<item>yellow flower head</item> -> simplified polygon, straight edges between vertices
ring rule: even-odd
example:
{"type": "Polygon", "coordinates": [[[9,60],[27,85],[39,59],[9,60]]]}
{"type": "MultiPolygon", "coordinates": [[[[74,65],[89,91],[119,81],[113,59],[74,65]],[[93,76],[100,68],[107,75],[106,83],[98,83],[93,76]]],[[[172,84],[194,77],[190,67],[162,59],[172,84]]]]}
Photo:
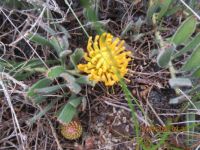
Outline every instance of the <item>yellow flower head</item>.
{"type": "Polygon", "coordinates": [[[93,37],[89,37],[87,48],[88,53],[84,53],[84,59],[88,62],[85,64],[79,64],[78,67],[79,70],[89,74],[89,79],[98,82],[104,82],[106,86],[111,86],[120,80],[120,78],[124,76],[127,72],[127,67],[130,60],[130,56],[131,52],[129,51],[125,51],[124,41],[119,39],[120,38],[113,38],[112,34],[107,33],[103,33],[101,36],[97,35],[96,34],[95,39],[93,43],[92,38],[93,37]]]}

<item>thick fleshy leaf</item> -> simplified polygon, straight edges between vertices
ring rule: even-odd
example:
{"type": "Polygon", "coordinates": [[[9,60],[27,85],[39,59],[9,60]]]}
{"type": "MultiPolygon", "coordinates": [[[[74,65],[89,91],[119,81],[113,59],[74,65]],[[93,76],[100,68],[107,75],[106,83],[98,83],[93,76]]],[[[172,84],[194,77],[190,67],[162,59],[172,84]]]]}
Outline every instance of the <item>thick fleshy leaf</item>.
{"type": "Polygon", "coordinates": [[[54,93],[62,88],[65,88],[66,86],[66,84],[59,84],[61,85],[56,85],[42,88],[36,89],[34,91],[35,93],[40,94],[50,94],[54,93]]]}
{"type": "Polygon", "coordinates": [[[53,46],[51,42],[49,40],[42,36],[36,33],[29,33],[27,36],[27,38],[31,41],[36,43],[40,45],[47,46],[53,47],[51,46],[53,46]]]}
{"type": "Polygon", "coordinates": [[[157,63],[160,67],[164,68],[167,67],[171,59],[171,57],[175,49],[174,45],[168,45],[160,51],[158,56],[157,57],[157,63]]]}
{"type": "Polygon", "coordinates": [[[57,66],[50,68],[47,73],[47,77],[48,77],[52,79],[53,79],[60,76],[60,73],[61,75],[64,71],[65,73],[65,70],[63,66],[57,66]]]}
{"type": "Polygon", "coordinates": [[[13,77],[18,80],[21,81],[22,81],[34,74],[34,72],[26,72],[23,71],[15,73],[13,77]]]}
{"type": "Polygon", "coordinates": [[[124,30],[123,28],[120,36],[122,38],[126,35],[128,31],[132,30],[134,26],[134,21],[132,20],[130,21],[129,21],[125,27],[124,26],[124,30]]]}
{"type": "Polygon", "coordinates": [[[191,55],[188,59],[185,64],[182,68],[182,70],[187,71],[188,71],[198,68],[200,65],[200,45],[198,46],[197,46],[191,55]]]}
{"type": "MultiPolygon", "coordinates": [[[[195,133],[196,132],[195,127],[198,127],[198,123],[196,123],[196,114],[193,113],[192,115],[188,109],[188,112],[186,112],[186,119],[187,125],[186,123],[187,127],[186,125],[187,129],[187,132],[190,133],[195,133]]],[[[187,139],[188,143],[187,141],[188,146],[190,144],[192,144],[192,142],[190,142],[195,140],[194,136],[191,135],[193,134],[188,134],[187,137],[188,141],[187,139]]],[[[194,103],[195,107],[197,106],[196,102],[195,105],[194,103]]],[[[190,104],[189,108],[191,106],[190,104]]],[[[197,109],[199,109],[198,106],[197,109]]]]}
{"type": "MultiPolygon", "coordinates": [[[[50,40],[50,41],[56,52],[58,56],[59,56],[62,51],[66,49],[66,46],[64,42],[62,41],[64,41],[63,37],[56,36],[52,36],[50,40]]],[[[68,49],[68,46],[67,47],[68,49]]]]}
{"type": "Polygon", "coordinates": [[[164,1],[158,0],[153,0],[155,1],[151,1],[150,4],[150,5],[147,11],[147,21],[148,23],[152,23],[152,18],[155,13],[157,17],[155,18],[159,21],[163,16],[165,16],[166,13],[172,1],[173,0],[162,0],[164,1]]]}
{"type": "Polygon", "coordinates": [[[73,118],[77,112],[77,110],[78,104],[79,106],[82,100],[82,97],[77,97],[79,98],[70,99],[68,103],[63,107],[58,116],[58,120],[63,123],[69,123],[73,118]]]}
{"type": "Polygon", "coordinates": [[[172,1],[173,0],[161,0],[163,1],[160,0],[159,3],[159,8],[160,10],[157,14],[157,20],[159,20],[164,16],[168,9],[172,1]]]}
{"type": "Polygon", "coordinates": [[[65,84],[67,85],[67,86],[70,90],[71,91],[75,93],[76,94],[78,94],[81,90],[81,86],[78,84],[74,82],[72,83],[65,84]]]}
{"type": "MultiPolygon", "coordinates": [[[[24,80],[32,75],[36,73],[44,73],[48,70],[47,69],[44,65],[42,61],[38,59],[31,59],[33,60],[25,61],[18,63],[13,64],[14,68],[9,70],[9,74],[13,75],[13,77],[14,77],[18,80],[24,80]]],[[[48,60],[44,62],[47,64],[52,64],[54,65],[59,63],[59,61],[55,60],[48,60]]]]}
{"type": "Polygon", "coordinates": [[[193,78],[194,77],[200,78],[200,67],[196,69],[192,74],[193,78]]]}
{"type": "Polygon", "coordinates": [[[60,53],[64,50],[68,49],[69,44],[66,42],[68,39],[67,40],[65,36],[61,37],[57,36],[52,36],[51,39],[47,39],[44,37],[36,33],[37,34],[33,33],[35,34],[32,33],[29,33],[27,36],[27,38],[31,41],[36,43],[40,45],[46,46],[50,46],[51,47],[55,50],[58,56],[59,56],[60,53]]]}
{"type": "Polygon", "coordinates": [[[190,16],[192,17],[187,18],[180,26],[177,30],[175,34],[173,36],[171,40],[171,42],[172,42],[177,45],[184,43],[192,34],[195,31],[197,22],[196,18],[194,16],[190,16]]]}
{"type": "Polygon", "coordinates": [[[37,82],[30,87],[27,93],[27,96],[32,97],[37,96],[37,94],[35,92],[36,89],[43,88],[49,86],[52,82],[53,81],[47,78],[43,78],[45,79],[42,79],[37,82]]]}
{"type": "MultiPolygon", "coordinates": [[[[14,74],[17,69],[22,69],[26,71],[27,71],[27,70],[31,72],[33,71],[34,73],[34,69],[37,68],[37,69],[42,68],[47,68],[45,67],[44,67],[44,63],[39,59],[32,59],[28,61],[25,61],[13,64],[14,68],[14,69],[9,72],[14,72],[14,74]]],[[[53,64],[54,65],[59,63],[59,61],[55,60],[48,60],[44,62],[47,64],[51,64],[51,65],[53,64]]]]}
{"type": "Polygon", "coordinates": [[[186,78],[171,78],[169,81],[169,83],[172,88],[183,87],[192,87],[192,83],[190,79],[186,78]]]}
{"type": "Polygon", "coordinates": [[[65,79],[66,82],[67,80],[67,83],[74,82],[75,82],[75,77],[70,74],[66,72],[59,75],[59,76],[65,79]]]}
{"type": "Polygon", "coordinates": [[[150,3],[150,5],[147,11],[147,14],[146,17],[147,15],[146,19],[148,24],[152,24],[152,18],[154,14],[158,12],[159,8],[159,5],[157,0],[156,1],[152,1],[152,3],[150,3]]]}
{"type": "Polygon", "coordinates": [[[177,12],[182,10],[181,3],[179,4],[173,5],[173,7],[170,7],[165,14],[167,16],[171,16],[177,13],[177,12]]]}
{"type": "Polygon", "coordinates": [[[93,86],[95,85],[95,82],[94,82],[90,80],[89,80],[88,76],[83,76],[78,78],[77,77],[76,82],[80,84],[84,84],[87,85],[85,84],[93,86]]]}
{"type": "Polygon", "coordinates": [[[77,112],[76,108],[75,108],[69,104],[66,104],[62,111],[61,112],[58,117],[58,120],[62,123],[67,123],[71,122],[71,121],[77,112]]]}
{"type": "Polygon", "coordinates": [[[32,125],[34,123],[47,113],[53,106],[54,108],[54,104],[56,104],[57,100],[52,100],[51,103],[49,103],[46,107],[33,117],[25,122],[29,125],[32,125]]]}
{"type": "Polygon", "coordinates": [[[81,87],[77,82],[76,84],[76,79],[71,75],[68,73],[63,73],[59,76],[62,77],[66,80],[66,83],[67,81],[66,85],[70,90],[71,91],[75,93],[76,94],[77,94],[81,91],[81,87]]]}
{"type": "Polygon", "coordinates": [[[172,57],[175,58],[180,56],[187,52],[193,50],[198,44],[199,46],[200,40],[200,33],[199,33],[189,42],[191,43],[189,43],[183,48],[172,57]]]}
{"type": "Polygon", "coordinates": [[[60,58],[64,58],[72,53],[72,51],[70,50],[65,50],[61,52],[60,52],[59,56],[60,58]]]}
{"type": "Polygon", "coordinates": [[[74,52],[70,57],[70,60],[74,67],[77,68],[77,66],[79,62],[82,58],[84,54],[84,52],[82,48],[77,48],[74,52]]]}
{"type": "Polygon", "coordinates": [[[37,95],[32,98],[34,103],[35,104],[39,104],[45,101],[46,101],[47,97],[46,95],[37,95]]]}

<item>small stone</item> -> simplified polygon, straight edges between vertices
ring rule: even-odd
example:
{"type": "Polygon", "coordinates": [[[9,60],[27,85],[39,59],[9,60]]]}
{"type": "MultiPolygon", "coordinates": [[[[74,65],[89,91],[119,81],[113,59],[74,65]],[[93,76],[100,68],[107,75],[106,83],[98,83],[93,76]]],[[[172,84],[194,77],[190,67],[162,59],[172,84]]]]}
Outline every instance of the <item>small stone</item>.
{"type": "Polygon", "coordinates": [[[126,123],[127,122],[127,118],[125,117],[123,117],[122,120],[123,123],[126,123]]]}
{"type": "Polygon", "coordinates": [[[95,138],[93,137],[88,137],[85,141],[85,149],[90,150],[90,149],[94,149],[94,147],[95,143],[94,145],[95,138]]]}
{"type": "Polygon", "coordinates": [[[125,130],[128,134],[129,132],[129,125],[126,125],[125,130]]]}

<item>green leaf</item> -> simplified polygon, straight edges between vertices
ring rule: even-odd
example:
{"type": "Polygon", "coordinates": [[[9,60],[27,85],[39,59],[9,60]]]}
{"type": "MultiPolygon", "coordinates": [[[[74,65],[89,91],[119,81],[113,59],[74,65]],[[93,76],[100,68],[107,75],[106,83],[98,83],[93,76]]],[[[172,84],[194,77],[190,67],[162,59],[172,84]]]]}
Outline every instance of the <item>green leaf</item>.
{"type": "MultiPolygon", "coordinates": [[[[64,35],[66,39],[72,38],[71,37],[69,33],[66,29],[66,28],[59,24],[56,24],[56,25],[59,29],[64,35]]],[[[66,45],[68,43],[68,39],[66,42],[67,42],[66,45]]],[[[53,18],[52,17],[52,19],[53,19],[53,18]]],[[[67,48],[68,50],[68,47],[67,48]]]]}
{"type": "Polygon", "coordinates": [[[27,38],[31,41],[36,43],[40,45],[47,46],[53,47],[51,46],[53,46],[49,40],[42,36],[36,33],[29,33],[27,36],[27,38]]]}
{"type": "Polygon", "coordinates": [[[81,86],[80,85],[76,83],[76,79],[71,75],[68,73],[63,73],[59,76],[62,77],[66,80],[64,81],[67,81],[66,85],[70,90],[71,91],[75,93],[76,94],[78,94],[81,90],[81,86]]]}
{"type": "Polygon", "coordinates": [[[9,68],[9,69],[13,68],[13,64],[12,63],[8,63],[10,62],[1,58],[0,59],[0,64],[1,64],[3,68],[9,68]]]}
{"type": "Polygon", "coordinates": [[[38,94],[50,94],[54,93],[62,88],[65,88],[66,86],[66,84],[59,84],[61,85],[56,85],[48,87],[36,89],[33,91],[38,94]]]}
{"type": "Polygon", "coordinates": [[[157,57],[157,63],[160,67],[164,68],[167,67],[171,59],[171,57],[173,53],[175,48],[174,45],[168,45],[160,51],[157,57]]]}
{"type": "Polygon", "coordinates": [[[183,9],[181,5],[179,3],[175,5],[171,5],[174,7],[170,7],[165,14],[165,16],[171,16],[177,13],[177,12],[182,10],[183,9]]]}
{"type": "Polygon", "coordinates": [[[155,13],[156,15],[156,19],[159,21],[166,13],[172,1],[173,0],[162,0],[164,1],[159,0],[156,0],[149,2],[150,5],[147,11],[147,22],[148,24],[152,24],[152,18],[155,13]]]}
{"type": "Polygon", "coordinates": [[[200,78],[200,67],[196,69],[192,74],[193,77],[197,77],[200,78]]]}
{"type": "Polygon", "coordinates": [[[50,69],[47,73],[47,77],[51,78],[52,79],[53,79],[60,76],[60,73],[61,75],[64,71],[65,73],[65,71],[64,67],[60,66],[56,66],[51,68],[50,69]]]}
{"type": "Polygon", "coordinates": [[[74,52],[70,57],[70,60],[74,67],[77,68],[77,65],[82,58],[84,54],[84,52],[82,48],[77,48],[74,52]]]}
{"type": "Polygon", "coordinates": [[[169,81],[169,83],[172,88],[183,87],[192,87],[192,83],[190,79],[186,78],[171,78],[169,81]]]}
{"type": "Polygon", "coordinates": [[[130,20],[122,31],[120,35],[121,39],[122,38],[126,35],[128,31],[132,30],[134,26],[134,23],[132,19],[131,22],[130,20]]]}
{"type": "Polygon", "coordinates": [[[9,9],[15,10],[13,9],[19,10],[26,9],[30,8],[31,9],[30,5],[29,5],[26,3],[22,1],[16,0],[1,0],[0,2],[0,6],[3,6],[4,8],[9,7],[9,9]]]}
{"type": "Polygon", "coordinates": [[[72,98],[68,99],[70,100],[68,103],[75,108],[77,108],[80,104],[82,101],[82,99],[85,97],[74,97],[76,98],[72,98]]]}
{"type": "Polygon", "coordinates": [[[76,94],[78,94],[81,90],[81,86],[75,82],[71,83],[68,83],[67,86],[70,90],[76,94]]]}
{"type": "Polygon", "coordinates": [[[66,82],[67,80],[67,83],[73,82],[71,83],[75,82],[75,77],[66,72],[61,74],[60,73],[60,77],[64,78],[65,80],[66,82]]]}
{"type": "Polygon", "coordinates": [[[64,106],[58,116],[58,120],[63,123],[67,123],[71,122],[71,121],[77,112],[77,110],[78,104],[79,106],[82,100],[82,97],[77,97],[79,98],[70,99],[68,103],[64,106]]]}
{"type": "Polygon", "coordinates": [[[105,32],[101,23],[98,22],[99,18],[98,20],[98,9],[95,10],[97,11],[94,10],[95,8],[99,4],[95,3],[97,4],[91,3],[95,1],[92,1],[80,0],[81,5],[85,8],[83,10],[83,15],[86,17],[87,21],[91,23],[92,25],[92,29],[95,29],[96,31],[99,35],[103,33],[104,32],[105,32]]]}
{"type": "Polygon", "coordinates": [[[65,49],[65,45],[63,43],[63,39],[62,38],[57,36],[58,37],[52,36],[50,40],[51,44],[55,50],[58,56],[59,56],[61,52],[65,49]]]}
{"type": "MultiPolygon", "coordinates": [[[[186,123],[187,127],[186,125],[187,129],[187,132],[190,133],[194,133],[195,131],[195,126],[198,124],[193,121],[196,121],[196,115],[194,114],[192,114],[188,111],[186,114],[186,118],[187,124],[186,123]]],[[[187,137],[187,144],[189,145],[193,144],[192,141],[194,141],[194,136],[193,136],[190,134],[188,134],[187,137]]]]}
{"type": "Polygon", "coordinates": [[[65,50],[61,52],[60,52],[59,56],[60,58],[64,58],[72,53],[72,51],[70,50],[65,50]]]}
{"type": "Polygon", "coordinates": [[[56,26],[60,29],[58,30],[61,31],[63,33],[62,40],[63,49],[66,50],[70,49],[69,48],[69,43],[68,39],[71,38],[70,34],[69,33],[66,29],[66,28],[61,25],[57,24],[56,26]]]}
{"type": "Polygon", "coordinates": [[[138,33],[140,34],[136,33],[130,36],[131,43],[132,42],[136,42],[134,41],[142,40],[142,36],[143,38],[145,34],[143,33],[138,33]]]}
{"type": "MultiPolygon", "coordinates": [[[[29,60],[30,61],[25,61],[20,63],[16,66],[14,67],[20,66],[21,67],[23,65],[31,67],[34,67],[43,65],[43,62],[39,59],[34,59],[36,58],[29,60]]],[[[45,63],[46,63],[46,62],[45,61],[45,63]]]]}
{"type": "Polygon", "coordinates": [[[49,40],[42,36],[36,33],[32,34],[34,33],[30,33],[26,36],[28,37],[30,41],[34,42],[40,45],[47,46],[51,47],[52,49],[53,47],[56,52],[58,56],[59,56],[59,55],[63,50],[68,49],[69,44],[66,44],[68,43],[64,40],[67,40],[65,36],[61,37],[57,36],[52,36],[50,40],[49,40]]]}
{"type": "Polygon", "coordinates": [[[157,14],[157,20],[159,20],[164,16],[168,9],[172,1],[173,0],[161,0],[163,1],[160,0],[159,2],[159,6],[160,10],[157,14]]]}
{"type": "Polygon", "coordinates": [[[72,106],[68,104],[66,104],[62,110],[58,117],[58,120],[62,123],[67,123],[71,122],[73,118],[77,112],[76,108],[75,108],[72,106]]]}
{"type": "Polygon", "coordinates": [[[200,45],[198,46],[197,46],[191,55],[181,69],[181,70],[188,71],[198,68],[200,65],[200,57],[199,59],[200,55],[200,45]]]}
{"type": "Polygon", "coordinates": [[[95,82],[94,82],[90,80],[89,80],[88,76],[83,76],[76,79],[77,84],[78,83],[81,84],[94,86],[95,84],[95,82]]]}
{"type": "Polygon", "coordinates": [[[50,35],[52,35],[52,36],[57,34],[57,32],[52,29],[49,25],[41,23],[42,24],[37,24],[50,35]]]}
{"type": "Polygon", "coordinates": [[[192,34],[195,30],[197,22],[196,18],[194,16],[190,16],[192,17],[187,18],[180,26],[177,30],[175,34],[173,36],[171,40],[171,42],[172,42],[177,45],[184,43],[192,34]]]}
{"type": "Polygon", "coordinates": [[[36,96],[32,97],[32,99],[34,103],[35,104],[39,104],[45,101],[47,97],[46,95],[39,95],[37,94],[36,96]]]}
{"type": "MultiPolygon", "coordinates": [[[[22,71],[34,73],[37,72],[46,72],[46,67],[45,67],[43,62],[39,59],[31,59],[33,60],[25,61],[18,63],[14,64],[14,68],[9,71],[10,74],[16,74],[16,72],[20,74],[22,71]]],[[[59,61],[55,60],[48,60],[44,62],[47,64],[52,64],[54,65],[59,63],[59,61]]]]}
{"type": "Polygon", "coordinates": [[[194,49],[200,42],[200,33],[199,33],[189,42],[191,43],[189,43],[183,48],[172,57],[175,58],[176,58],[189,51],[194,49]]]}
{"type": "Polygon", "coordinates": [[[148,24],[152,24],[152,18],[153,14],[157,12],[159,7],[159,3],[158,5],[157,0],[156,1],[152,1],[152,4],[150,4],[149,9],[148,7],[146,19],[148,24]]]}
{"type": "Polygon", "coordinates": [[[72,106],[68,104],[66,104],[62,110],[58,117],[58,120],[63,123],[67,123],[71,122],[71,121],[77,112],[76,108],[75,108],[72,106]]]}
{"type": "Polygon", "coordinates": [[[0,64],[0,72],[4,72],[3,71],[5,67],[6,66],[4,66],[0,64]]]}
{"type": "Polygon", "coordinates": [[[36,89],[43,88],[50,85],[52,82],[53,81],[47,78],[44,78],[40,80],[34,84],[30,87],[27,93],[27,96],[32,97],[36,96],[38,95],[34,92],[36,89]]]}
{"type": "Polygon", "coordinates": [[[81,90],[81,86],[78,84],[74,82],[72,83],[70,83],[66,84],[69,89],[76,94],[78,94],[81,90]]]}
{"type": "Polygon", "coordinates": [[[31,74],[32,76],[34,72],[26,72],[22,71],[20,72],[16,72],[18,73],[14,74],[14,78],[18,80],[22,81],[31,76],[31,74]]]}
{"type": "Polygon", "coordinates": [[[26,123],[29,125],[31,125],[41,118],[43,116],[56,104],[57,100],[52,100],[51,103],[49,103],[46,107],[33,117],[32,118],[27,120],[26,123]]]}
{"type": "Polygon", "coordinates": [[[153,58],[155,56],[159,53],[159,49],[153,49],[150,51],[150,55],[149,53],[150,58],[153,58]]]}

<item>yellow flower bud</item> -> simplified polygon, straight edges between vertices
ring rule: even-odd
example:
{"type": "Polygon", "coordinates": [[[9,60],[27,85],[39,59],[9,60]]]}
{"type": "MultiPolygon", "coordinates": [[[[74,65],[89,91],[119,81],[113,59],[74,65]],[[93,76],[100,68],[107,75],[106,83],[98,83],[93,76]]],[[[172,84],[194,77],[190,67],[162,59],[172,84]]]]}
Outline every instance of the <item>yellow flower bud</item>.
{"type": "Polygon", "coordinates": [[[61,133],[66,139],[71,140],[75,140],[81,137],[82,133],[82,126],[80,122],[78,121],[72,121],[68,124],[62,124],[61,127],[61,133]]]}

